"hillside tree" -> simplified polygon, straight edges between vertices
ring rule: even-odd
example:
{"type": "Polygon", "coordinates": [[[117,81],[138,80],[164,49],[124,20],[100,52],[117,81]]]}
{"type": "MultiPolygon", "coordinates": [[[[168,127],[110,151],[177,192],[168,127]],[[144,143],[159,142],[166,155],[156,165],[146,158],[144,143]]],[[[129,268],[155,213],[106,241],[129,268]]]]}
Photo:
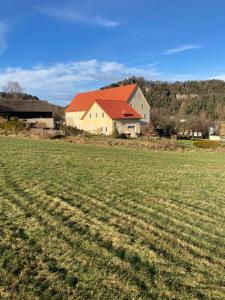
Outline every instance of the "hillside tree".
{"type": "Polygon", "coordinates": [[[25,91],[24,90],[20,84],[19,82],[15,81],[10,81],[4,86],[2,87],[4,88],[2,88],[5,93],[16,94],[21,94],[25,91]]]}

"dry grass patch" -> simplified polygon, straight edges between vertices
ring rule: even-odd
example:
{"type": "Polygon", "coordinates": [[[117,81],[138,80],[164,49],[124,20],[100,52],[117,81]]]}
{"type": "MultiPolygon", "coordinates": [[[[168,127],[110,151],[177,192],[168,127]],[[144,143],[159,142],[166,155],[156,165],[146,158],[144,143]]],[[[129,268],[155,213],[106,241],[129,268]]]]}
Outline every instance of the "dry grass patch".
{"type": "Polygon", "coordinates": [[[186,147],[182,145],[177,144],[177,142],[172,140],[162,139],[163,140],[157,139],[145,139],[147,138],[139,139],[117,139],[109,137],[101,136],[90,136],[80,135],[78,136],[73,136],[65,138],[65,142],[66,141],[73,143],[81,144],[98,145],[108,146],[120,148],[143,149],[148,150],[171,151],[176,151],[180,152],[184,151],[186,147]]]}

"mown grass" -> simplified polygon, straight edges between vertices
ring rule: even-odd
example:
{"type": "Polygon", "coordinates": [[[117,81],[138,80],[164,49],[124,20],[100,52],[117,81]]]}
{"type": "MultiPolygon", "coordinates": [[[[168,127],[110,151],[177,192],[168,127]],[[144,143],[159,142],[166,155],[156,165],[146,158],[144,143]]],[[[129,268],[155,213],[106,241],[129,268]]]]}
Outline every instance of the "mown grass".
{"type": "Polygon", "coordinates": [[[191,140],[187,140],[183,139],[185,140],[180,139],[180,141],[178,138],[177,143],[177,144],[183,146],[187,148],[189,148],[189,149],[194,147],[193,142],[195,141],[191,140]]]}
{"type": "Polygon", "coordinates": [[[225,203],[224,197],[225,183],[225,155],[201,151],[180,153],[156,152],[85,145],[68,144],[64,142],[21,139],[0,137],[0,162],[0,298],[5,299],[225,299],[225,225],[224,221],[225,203]]]}

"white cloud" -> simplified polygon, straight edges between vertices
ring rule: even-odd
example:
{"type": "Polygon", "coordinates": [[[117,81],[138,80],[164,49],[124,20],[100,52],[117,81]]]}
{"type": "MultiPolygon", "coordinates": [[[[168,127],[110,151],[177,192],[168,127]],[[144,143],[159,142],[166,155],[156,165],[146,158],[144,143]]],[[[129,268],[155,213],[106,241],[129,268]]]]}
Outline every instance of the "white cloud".
{"type": "Polygon", "coordinates": [[[111,27],[111,28],[119,26],[119,22],[105,19],[99,16],[98,16],[94,18],[94,23],[101,26],[106,27],[111,27]]]}
{"type": "Polygon", "coordinates": [[[6,35],[8,31],[8,26],[4,23],[0,21],[0,55],[1,55],[6,51],[8,47],[6,37],[6,35]]]}
{"type": "Polygon", "coordinates": [[[216,75],[209,78],[206,79],[216,79],[225,81],[225,73],[217,75],[216,75]]]}
{"type": "Polygon", "coordinates": [[[0,87],[4,86],[9,81],[18,81],[27,92],[39,96],[40,98],[49,100],[63,105],[68,104],[72,96],[77,92],[100,87],[107,84],[135,75],[136,76],[143,76],[147,79],[158,79],[160,74],[153,66],[130,67],[122,63],[105,61],[100,61],[93,59],[94,60],[82,61],[78,61],[67,63],[59,63],[49,66],[44,66],[40,65],[33,68],[26,69],[22,68],[8,68],[0,71],[0,87]]]}
{"type": "Polygon", "coordinates": [[[175,48],[169,49],[165,49],[167,50],[162,51],[162,54],[168,55],[172,55],[178,53],[179,53],[190,50],[197,49],[201,48],[201,45],[197,44],[185,44],[187,45],[182,45],[175,48]]]}
{"type": "Polygon", "coordinates": [[[36,7],[36,10],[43,14],[45,14],[49,16],[60,20],[63,21],[74,23],[81,23],[92,24],[100,26],[109,28],[113,28],[119,26],[119,22],[112,20],[107,19],[100,16],[94,16],[85,14],[80,11],[72,9],[67,8],[51,7],[43,6],[41,7],[36,7]]]}

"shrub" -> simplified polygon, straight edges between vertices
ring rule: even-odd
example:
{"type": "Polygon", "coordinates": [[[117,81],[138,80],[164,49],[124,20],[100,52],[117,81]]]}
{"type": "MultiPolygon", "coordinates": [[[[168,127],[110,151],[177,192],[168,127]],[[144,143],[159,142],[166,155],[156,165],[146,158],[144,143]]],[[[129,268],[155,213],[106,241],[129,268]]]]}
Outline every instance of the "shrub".
{"type": "Polygon", "coordinates": [[[112,137],[115,138],[119,138],[120,136],[118,130],[115,128],[112,133],[112,137]]]}
{"type": "Polygon", "coordinates": [[[0,129],[1,129],[8,132],[18,132],[24,130],[26,126],[26,123],[17,119],[18,118],[13,118],[7,121],[1,122],[0,123],[0,129]]]}
{"type": "Polygon", "coordinates": [[[193,143],[194,146],[199,148],[208,149],[217,148],[221,146],[220,142],[219,141],[203,140],[198,140],[193,143]]]}
{"type": "Polygon", "coordinates": [[[65,135],[70,136],[72,136],[82,134],[84,133],[84,131],[77,128],[78,127],[66,126],[62,125],[60,128],[60,130],[64,131],[65,135]]]}
{"type": "Polygon", "coordinates": [[[122,139],[127,139],[128,138],[126,134],[125,133],[119,134],[118,130],[116,129],[114,129],[113,133],[112,131],[112,136],[113,138],[122,139]]]}
{"type": "Polygon", "coordinates": [[[119,138],[122,139],[127,139],[128,138],[126,134],[124,133],[123,133],[119,135],[119,138]]]}

